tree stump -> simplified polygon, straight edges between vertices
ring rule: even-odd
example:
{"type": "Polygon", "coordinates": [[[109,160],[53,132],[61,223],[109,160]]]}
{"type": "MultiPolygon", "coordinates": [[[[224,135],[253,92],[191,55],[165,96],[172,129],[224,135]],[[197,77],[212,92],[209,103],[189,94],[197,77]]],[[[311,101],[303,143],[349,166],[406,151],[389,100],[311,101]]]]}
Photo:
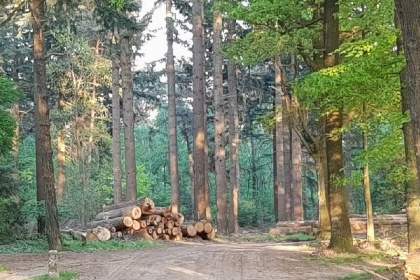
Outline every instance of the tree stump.
{"type": "Polygon", "coordinates": [[[56,250],[50,250],[49,253],[48,272],[49,277],[52,278],[59,278],[58,259],[58,251],[56,250]]]}

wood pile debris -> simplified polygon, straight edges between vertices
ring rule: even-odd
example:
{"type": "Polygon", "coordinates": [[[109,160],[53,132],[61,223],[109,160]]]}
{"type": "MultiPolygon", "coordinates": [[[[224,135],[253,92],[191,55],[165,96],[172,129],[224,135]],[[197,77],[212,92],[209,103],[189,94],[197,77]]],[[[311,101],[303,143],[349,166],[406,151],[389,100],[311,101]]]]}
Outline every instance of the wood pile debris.
{"type": "MultiPolygon", "coordinates": [[[[167,240],[179,241],[186,237],[200,237],[206,240],[214,239],[215,235],[215,231],[212,224],[206,221],[184,222],[184,215],[180,213],[172,213],[171,207],[156,207],[154,202],[149,197],[144,199],[135,201],[124,202],[112,205],[104,206],[102,212],[98,213],[95,219],[87,224],[88,229],[84,236],[87,242],[96,240],[105,241],[111,239],[120,239],[129,236],[137,237],[146,240],[154,240],[158,239],[167,240]]],[[[66,233],[71,235],[75,235],[75,231],[66,233]]]]}
{"type": "MultiPolygon", "coordinates": [[[[312,220],[308,220],[304,221],[282,221],[277,223],[276,227],[269,229],[269,234],[273,236],[283,236],[301,233],[309,235],[316,235],[319,231],[318,221],[312,220]]],[[[374,217],[374,221],[375,231],[384,234],[394,228],[405,226],[407,223],[406,214],[393,214],[391,215],[378,215],[374,217]]],[[[350,221],[351,229],[353,234],[362,234],[366,233],[366,228],[367,220],[366,215],[351,214],[349,217],[350,221]]]]}

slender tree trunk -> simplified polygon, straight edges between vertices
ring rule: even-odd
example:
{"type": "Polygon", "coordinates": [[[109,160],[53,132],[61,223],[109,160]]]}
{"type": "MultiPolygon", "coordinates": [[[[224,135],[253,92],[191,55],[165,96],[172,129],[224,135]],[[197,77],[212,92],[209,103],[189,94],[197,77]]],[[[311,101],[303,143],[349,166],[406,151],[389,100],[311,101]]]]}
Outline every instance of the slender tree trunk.
{"type": "Polygon", "coordinates": [[[19,104],[17,101],[14,105],[13,103],[12,113],[16,124],[13,142],[12,152],[14,161],[13,172],[13,179],[16,191],[17,190],[18,190],[20,180],[19,171],[19,153],[20,131],[20,111],[19,104]]]}
{"type": "MultiPolygon", "coordinates": [[[[96,94],[97,84],[97,75],[95,74],[93,75],[92,84],[93,84],[92,89],[92,94],[91,99],[92,101],[90,110],[89,131],[88,147],[87,164],[86,180],[89,185],[92,174],[92,157],[94,149],[94,138],[95,120],[95,116],[96,112],[95,111],[96,98],[97,92],[96,94]]],[[[96,71],[97,64],[97,60],[99,55],[100,42],[99,38],[96,39],[95,48],[95,60],[94,64],[95,70],[93,71],[96,71]]]]}
{"type": "Polygon", "coordinates": [[[194,181],[195,211],[194,216],[196,220],[206,219],[206,190],[205,186],[206,182],[205,170],[206,164],[205,145],[206,141],[205,120],[204,113],[205,102],[204,85],[203,54],[204,50],[203,41],[203,29],[202,6],[203,5],[201,0],[192,0],[192,17],[193,39],[193,95],[194,135],[194,181]]]}
{"type": "Polygon", "coordinates": [[[299,136],[293,131],[292,137],[293,143],[292,147],[293,169],[293,200],[294,220],[304,220],[303,197],[303,192],[302,173],[301,169],[302,157],[301,142],[299,136]]]}
{"type": "MultiPolygon", "coordinates": [[[[43,27],[45,20],[45,3],[41,0],[33,0],[29,3],[32,16],[32,25],[34,36],[33,48],[34,52],[34,81],[35,129],[37,165],[36,164],[37,184],[37,196],[38,202],[42,205],[46,204],[46,230],[49,247],[52,250],[61,250],[61,243],[59,227],[54,175],[54,170],[52,157],[53,155],[50,131],[50,124],[48,102],[46,77],[45,48],[45,36],[43,27]]],[[[44,226],[41,222],[41,226],[44,226]]]]}
{"type": "Polygon", "coordinates": [[[418,19],[420,12],[420,7],[416,1],[410,0],[395,0],[396,6],[396,26],[401,26],[402,32],[402,43],[398,42],[399,49],[403,46],[407,64],[406,69],[401,73],[402,87],[402,107],[403,113],[410,112],[411,118],[411,123],[404,123],[403,127],[407,165],[412,177],[407,183],[406,188],[406,208],[408,227],[408,247],[409,253],[406,264],[406,279],[420,279],[420,273],[420,186],[419,182],[420,162],[420,84],[420,71],[419,67],[420,63],[420,23],[418,19]]]}
{"type": "Polygon", "coordinates": [[[133,79],[131,69],[132,52],[130,42],[130,36],[125,34],[126,35],[121,36],[121,71],[122,77],[123,99],[123,106],[124,110],[123,114],[124,130],[125,152],[126,179],[127,191],[126,199],[133,201],[137,199],[137,174],[135,152],[134,122],[133,95],[133,79]]]}
{"type": "Polygon", "coordinates": [[[58,134],[57,142],[57,146],[58,152],[57,151],[58,162],[58,166],[57,187],[56,189],[57,193],[57,200],[60,201],[64,198],[64,196],[66,185],[66,136],[65,132],[66,132],[64,128],[61,128],[59,136],[58,134]]]}
{"type": "Polygon", "coordinates": [[[114,203],[116,204],[122,202],[122,185],[121,150],[121,140],[120,117],[121,114],[120,109],[120,82],[119,65],[118,58],[114,55],[112,58],[112,130],[113,146],[112,144],[113,152],[113,164],[114,186],[114,203]]]}
{"type": "MultiPolygon", "coordinates": [[[[367,233],[366,238],[368,242],[373,242],[375,239],[374,225],[373,218],[373,210],[371,194],[370,179],[369,169],[369,165],[366,163],[364,167],[364,191],[365,203],[367,219],[367,233]]],[[[363,148],[366,153],[368,149],[368,138],[365,132],[363,134],[363,148]]],[[[362,106],[365,107],[365,104],[362,106]]]]}
{"type": "Polygon", "coordinates": [[[285,178],[284,178],[286,197],[286,214],[287,220],[293,220],[293,200],[292,185],[293,177],[292,154],[292,139],[290,117],[288,112],[289,110],[291,99],[289,94],[286,89],[286,83],[287,83],[285,71],[282,66],[280,66],[281,76],[281,84],[283,95],[282,109],[283,125],[283,137],[284,167],[285,169],[284,174],[285,178]]]}
{"type": "MultiPolygon", "coordinates": [[[[229,232],[237,234],[239,230],[238,220],[239,198],[240,179],[239,158],[239,146],[240,142],[239,135],[239,125],[238,108],[237,93],[236,70],[236,66],[232,60],[228,60],[227,64],[228,72],[228,89],[229,107],[228,111],[229,115],[229,128],[230,150],[230,182],[231,200],[229,222],[229,232]]],[[[228,39],[230,42],[235,31],[235,21],[228,21],[228,39]]]]}
{"type": "Polygon", "coordinates": [[[352,175],[352,158],[351,154],[352,148],[352,137],[351,132],[349,129],[347,132],[343,133],[343,138],[344,148],[343,146],[344,162],[345,167],[344,171],[345,177],[348,181],[346,184],[347,200],[349,211],[351,214],[353,207],[353,199],[352,190],[353,186],[350,179],[352,175]]]}
{"type": "Polygon", "coordinates": [[[286,194],[285,177],[284,144],[283,130],[284,128],[283,121],[284,123],[283,114],[283,95],[282,82],[281,63],[280,58],[276,58],[274,63],[275,69],[275,85],[276,89],[275,96],[275,113],[276,115],[275,120],[276,126],[275,143],[276,169],[275,192],[275,198],[277,206],[277,221],[283,221],[287,220],[286,205],[286,194]]]}
{"type": "Polygon", "coordinates": [[[172,0],[166,0],[166,15],[167,37],[167,66],[168,100],[168,113],[169,135],[169,146],[170,168],[170,173],[172,196],[172,205],[171,209],[176,214],[179,210],[180,205],[179,183],[178,154],[177,129],[176,106],[175,83],[175,75],[174,62],[173,45],[174,23],[172,12],[172,0]]]}
{"type": "Polygon", "coordinates": [[[214,77],[213,81],[214,85],[214,101],[215,117],[214,121],[215,131],[215,161],[216,177],[217,199],[217,218],[218,232],[225,235],[228,231],[227,200],[227,192],[225,150],[225,128],[223,82],[223,77],[222,73],[223,69],[222,48],[222,30],[223,26],[221,13],[216,6],[220,4],[220,0],[216,0],[213,2],[215,9],[213,15],[213,59],[214,77]]]}

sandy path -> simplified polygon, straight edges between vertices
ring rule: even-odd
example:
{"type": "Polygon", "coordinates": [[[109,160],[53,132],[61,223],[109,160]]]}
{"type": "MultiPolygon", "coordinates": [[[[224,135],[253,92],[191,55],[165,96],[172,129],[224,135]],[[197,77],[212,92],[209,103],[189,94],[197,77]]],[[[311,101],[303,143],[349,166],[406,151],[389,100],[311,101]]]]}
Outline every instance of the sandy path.
{"type": "MultiPolygon", "coordinates": [[[[77,253],[65,252],[60,254],[60,269],[78,272],[81,280],[105,279],[136,280],[140,279],[155,280],[187,280],[191,279],[210,280],[280,279],[285,280],[323,280],[332,279],[356,272],[354,268],[349,267],[320,265],[305,258],[308,252],[303,247],[285,244],[242,244],[185,243],[158,249],[135,251],[111,252],[77,253]]],[[[5,274],[0,274],[0,280],[20,280],[46,273],[47,256],[43,254],[21,254],[17,255],[0,255],[0,264],[9,267],[13,273],[5,274]]]]}

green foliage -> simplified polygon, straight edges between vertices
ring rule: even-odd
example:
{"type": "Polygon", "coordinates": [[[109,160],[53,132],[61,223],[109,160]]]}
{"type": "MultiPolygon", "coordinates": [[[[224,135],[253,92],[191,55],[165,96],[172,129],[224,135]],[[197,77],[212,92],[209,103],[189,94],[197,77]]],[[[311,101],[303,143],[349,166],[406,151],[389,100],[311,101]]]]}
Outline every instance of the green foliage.
{"type": "Polygon", "coordinates": [[[346,253],[342,253],[337,255],[315,258],[313,259],[316,261],[325,264],[345,264],[360,263],[376,261],[376,262],[389,260],[392,256],[382,253],[362,254],[364,253],[356,254],[346,253]]]}
{"type": "Polygon", "coordinates": [[[35,277],[30,279],[37,280],[47,280],[51,279],[66,280],[70,280],[75,279],[79,276],[78,275],[76,272],[68,271],[60,271],[59,273],[59,277],[57,278],[54,277],[54,278],[47,275],[35,277]]]}
{"type": "Polygon", "coordinates": [[[9,271],[9,268],[3,265],[0,265],[0,272],[5,272],[9,271]]]}
{"type": "Polygon", "coordinates": [[[277,243],[286,242],[297,242],[312,241],[316,239],[314,238],[316,237],[300,233],[296,234],[280,237],[282,236],[273,236],[265,234],[263,235],[259,234],[259,235],[244,236],[244,237],[240,239],[242,241],[257,242],[279,242],[277,243]]]}
{"type": "Polygon", "coordinates": [[[19,91],[15,87],[15,86],[11,80],[5,77],[0,76],[0,120],[1,118],[0,127],[0,156],[6,154],[11,151],[12,143],[14,135],[15,123],[14,119],[8,111],[6,111],[12,104],[18,100],[21,95],[19,91]]]}
{"type": "MultiPolygon", "coordinates": [[[[137,241],[122,241],[112,240],[105,242],[96,241],[94,242],[89,242],[85,245],[80,241],[74,240],[63,236],[63,251],[84,252],[107,251],[134,250],[154,248],[163,246],[162,243],[141,240],[137,241]]],[[[48,244],[45,238],[35,238],[33,239],[27,239],[17,240],[8,244],[0,245],[0,254],[32,253],[45,253],[48,249],[48,244]]]]}

